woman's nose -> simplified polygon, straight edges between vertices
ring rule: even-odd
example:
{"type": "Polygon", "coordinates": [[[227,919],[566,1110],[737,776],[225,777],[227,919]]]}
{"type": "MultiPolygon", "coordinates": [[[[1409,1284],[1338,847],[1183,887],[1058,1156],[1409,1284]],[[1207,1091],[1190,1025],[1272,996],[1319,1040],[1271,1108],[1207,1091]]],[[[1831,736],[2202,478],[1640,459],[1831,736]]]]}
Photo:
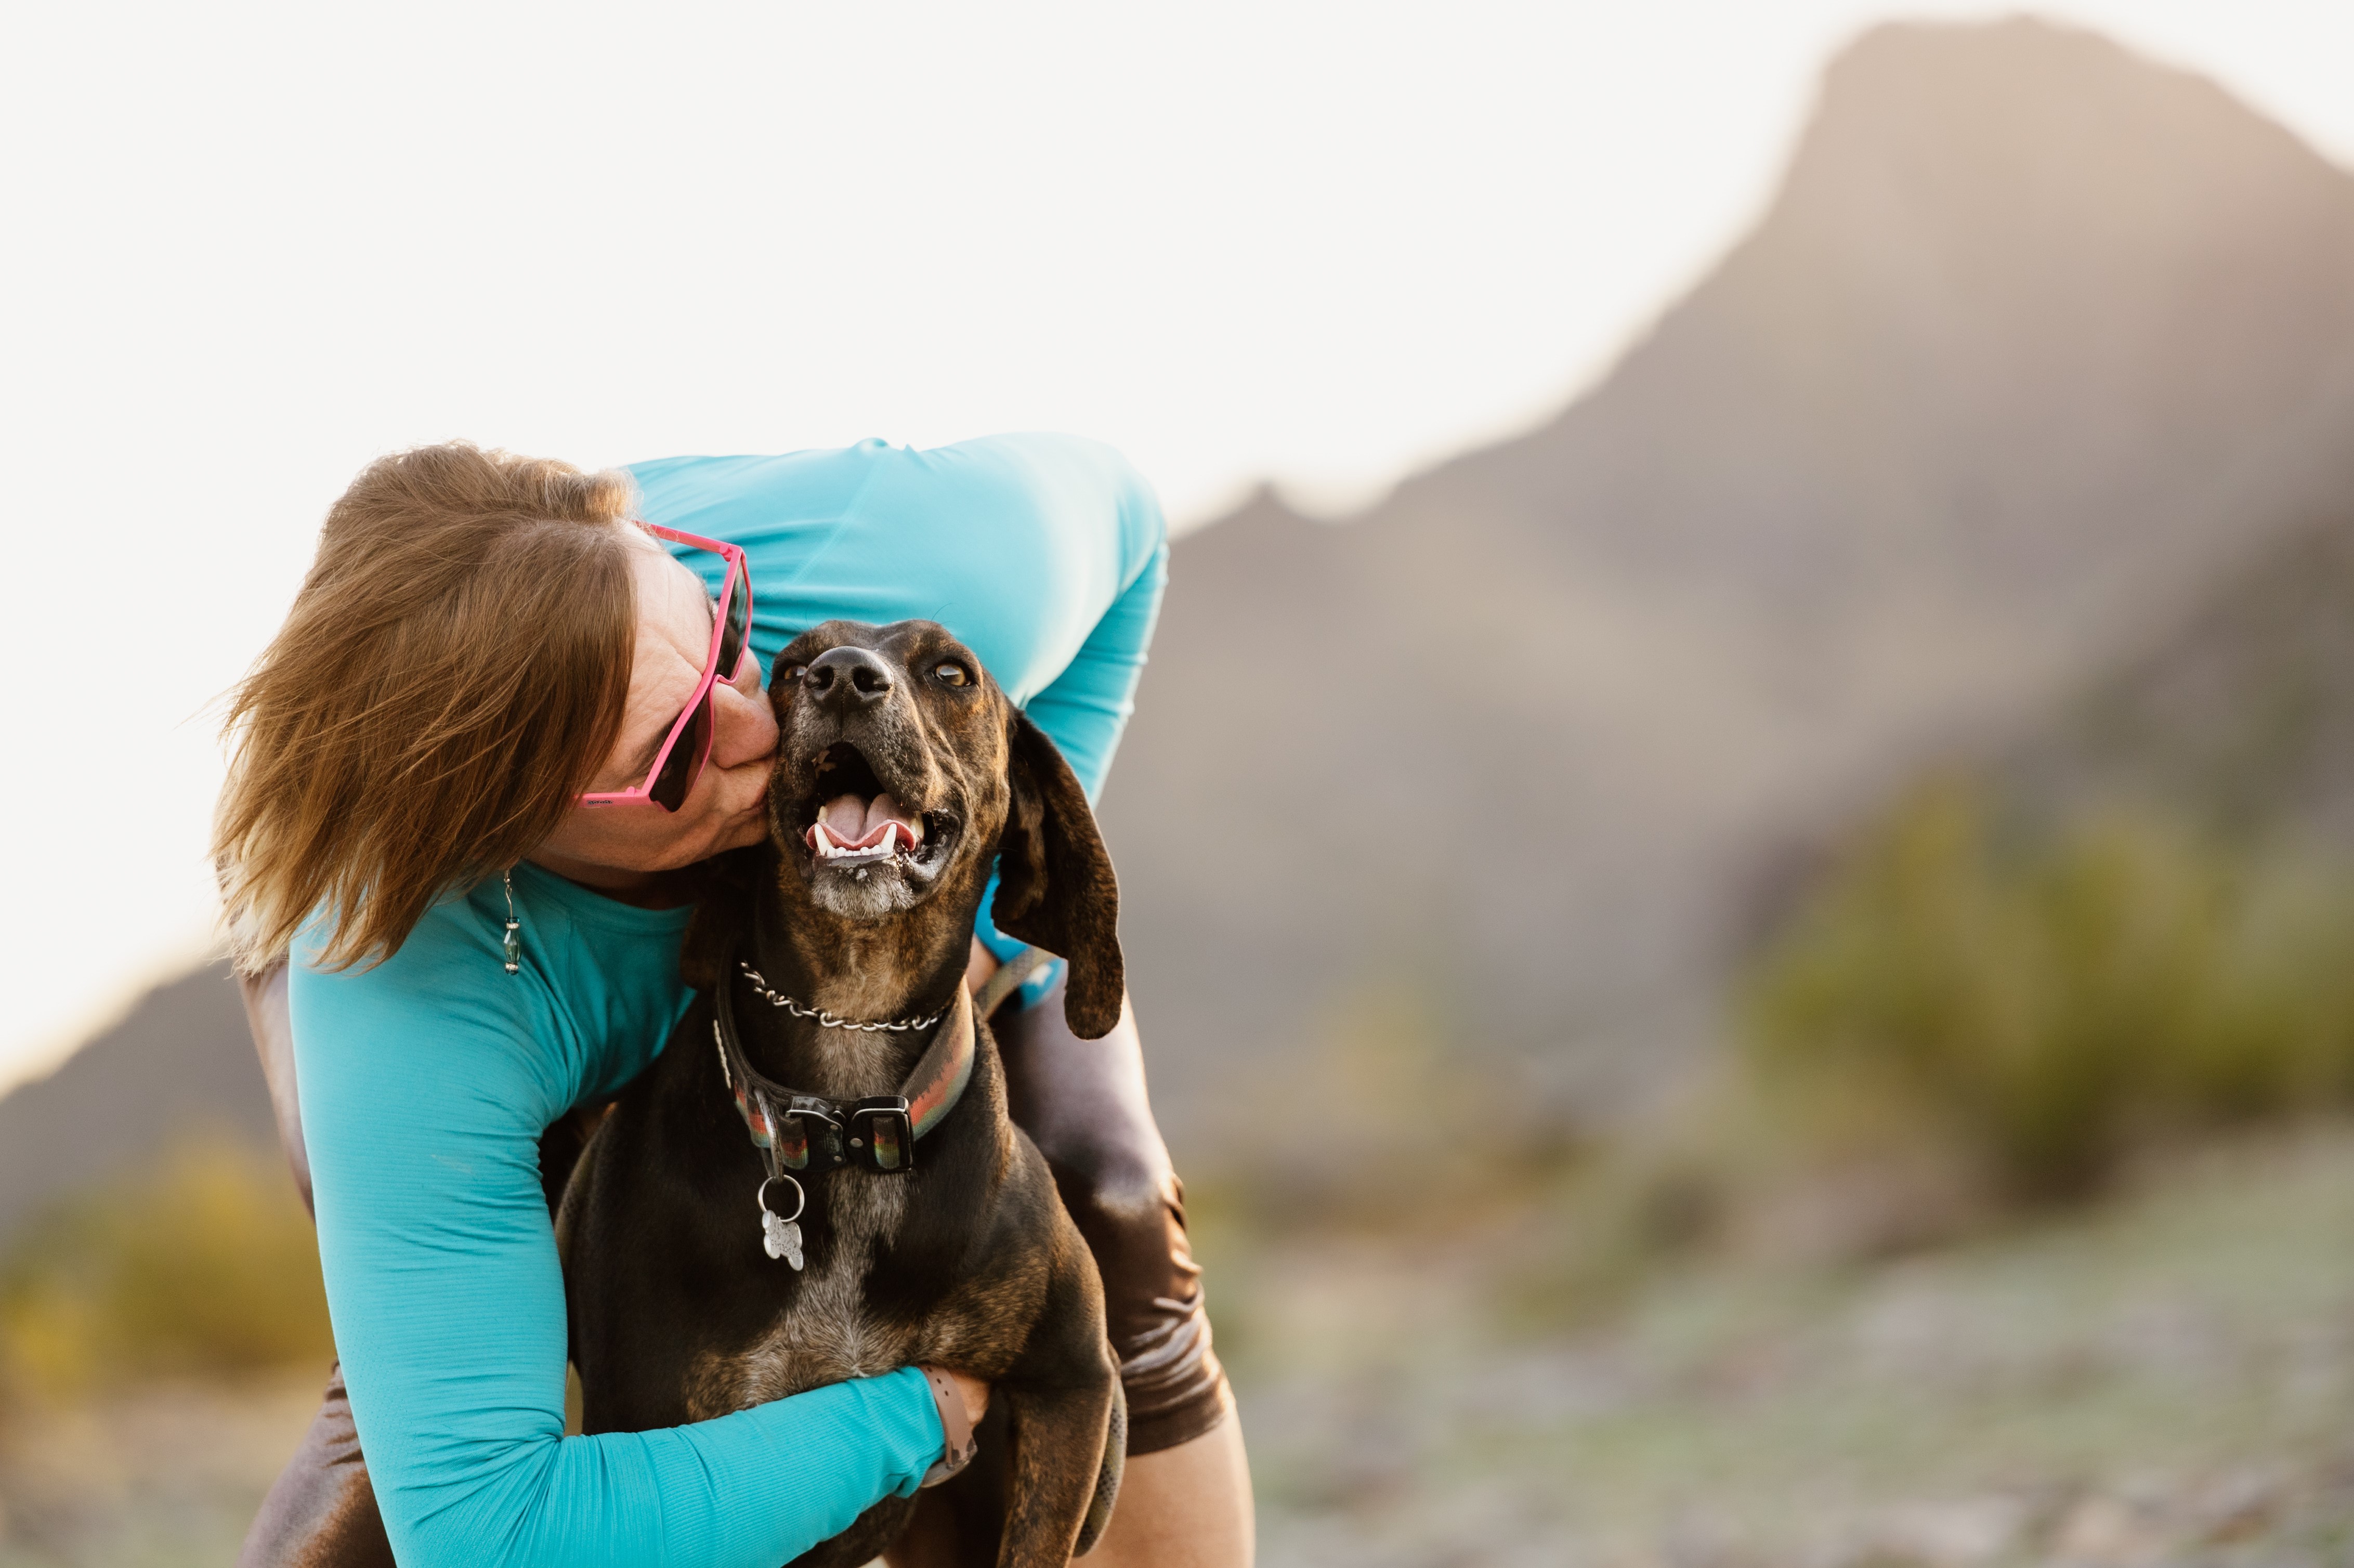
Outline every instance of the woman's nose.
{"type": "Polygon", "coordinates": [[[773,755],[779,736],[777,723],[765,694],[758,693],[748,698],[738,686],[729,684],[714,686],[713,763],[725,768],[766,759],[773,755]]]}

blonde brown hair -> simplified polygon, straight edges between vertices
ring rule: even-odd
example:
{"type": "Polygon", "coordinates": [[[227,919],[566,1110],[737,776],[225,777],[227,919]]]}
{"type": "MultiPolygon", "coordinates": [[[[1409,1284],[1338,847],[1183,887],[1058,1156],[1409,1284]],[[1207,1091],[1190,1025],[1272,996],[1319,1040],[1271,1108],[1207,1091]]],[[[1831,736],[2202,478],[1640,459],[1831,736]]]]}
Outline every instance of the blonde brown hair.
{"type": "Polygon", "coordinates": [[[249,973],[273,964],[313,912],[327,910],[334,925],[319,960],[336,969],[390,957],[435,900],[515,862],[547,836],[599,770],[620,728],[633,655],[634,588],[624,524],[635,494],[629,477],[456,443],[418,448],[371,463],[328,512],[314,561],[284,625],[231,697],[225,729],[232,755],[212,837],[235,960],[249,973]]]}

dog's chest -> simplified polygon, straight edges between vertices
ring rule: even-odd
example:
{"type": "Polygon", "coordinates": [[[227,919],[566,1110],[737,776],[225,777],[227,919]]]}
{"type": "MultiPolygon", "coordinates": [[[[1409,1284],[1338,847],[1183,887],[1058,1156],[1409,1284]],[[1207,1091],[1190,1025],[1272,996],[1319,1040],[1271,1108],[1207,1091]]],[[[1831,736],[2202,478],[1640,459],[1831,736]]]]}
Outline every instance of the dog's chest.
{"type": "MultiPolygon", "coordinates": [[[[693,1376],[689,1401],[698,1420],[843,1380],[886,1372],[911,1361],[916,1337],[906,1328],[885,1323],[867,1308],[867,1287],[877,1253],[898,1231],[908,1208],[909,1181],[901,1177],[849,1169],[807,1182],[809,1210],[822,1211],[830,1236],[801,1272],[791,1272],[785,1262],[774,1262],[779,1298],[789,1298],[759,1340],[739,1351],[709,1353],[699,1359],[693,1376]]],[[[803,1074],[814,1092],[848,1099],[888,1073],[889,1054],[854,1040],[819,1071],[803,1074]]]]}

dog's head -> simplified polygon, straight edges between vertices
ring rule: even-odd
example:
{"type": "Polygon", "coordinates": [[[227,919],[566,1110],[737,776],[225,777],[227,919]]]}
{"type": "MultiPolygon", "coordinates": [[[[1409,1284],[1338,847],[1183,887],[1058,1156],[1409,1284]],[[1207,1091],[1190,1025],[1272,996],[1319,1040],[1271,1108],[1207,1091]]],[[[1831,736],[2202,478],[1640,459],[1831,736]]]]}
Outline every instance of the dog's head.
{"type": "Polygon", "coordinates": [[[1082,789],[1054,743],[1008,700],[971,652],[938,623],[914,620],[882,627],[836,620],[815,627],[787,647],[774,662],[769,693],[780,732],[768,817],[788,898],[803,895],[813,910],[847,924],[907,923],[920,948],[948,949],[967,938],[994,857],[1002,878],[991,916],[1001,930],[1070,960],[1066,1014],[1076,1034],[1097,1038],[1117,1024],[1124,985],[1113,871],[1082,789]]]}

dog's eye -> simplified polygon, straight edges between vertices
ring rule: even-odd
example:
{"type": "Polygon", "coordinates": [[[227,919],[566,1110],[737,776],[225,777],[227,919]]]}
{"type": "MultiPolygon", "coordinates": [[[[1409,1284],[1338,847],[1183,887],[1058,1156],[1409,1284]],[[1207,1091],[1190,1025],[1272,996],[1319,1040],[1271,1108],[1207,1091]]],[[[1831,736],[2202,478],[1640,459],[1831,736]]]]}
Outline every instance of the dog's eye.
{"type": "Polygon", "coordinates": [[[947,685],[960,686],[968,683],[970,676],[963,665],[952,661],[943,661],[936,666],[934,673],[938,680],[947,685]]]}
{"type": "Polygon", "coordinates": [[[807,667],[806,663],[795,662],[779,668],[776,676],[777,681],[781,683],[790,683],[798,682],[806,671],[807,667]]]}

